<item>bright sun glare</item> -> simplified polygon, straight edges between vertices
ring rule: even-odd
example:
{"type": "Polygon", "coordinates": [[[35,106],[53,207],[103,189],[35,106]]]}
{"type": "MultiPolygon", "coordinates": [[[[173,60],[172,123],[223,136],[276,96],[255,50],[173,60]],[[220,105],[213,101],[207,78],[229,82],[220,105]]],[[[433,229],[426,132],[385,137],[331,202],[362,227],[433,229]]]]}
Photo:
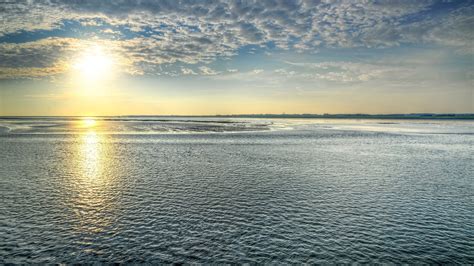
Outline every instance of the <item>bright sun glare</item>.
{"type": "Polygon", "coordinates": [[[82,120],[82,124],[83,126],[88,128],[93,127],[96,125],[96,121],[94,119],[90,118],[86,118],[82,120]]]}
{"type": "Polygon", "coordinates": [[[113,63],[112,57],[104,52],[100,47],[95,47],[86,52],[81,56],[79,58],[74,65],[74,67],[79,73],[82,77],[88,80],[95,80],[100,79],[108,75],[112,71],[113,63]]]}

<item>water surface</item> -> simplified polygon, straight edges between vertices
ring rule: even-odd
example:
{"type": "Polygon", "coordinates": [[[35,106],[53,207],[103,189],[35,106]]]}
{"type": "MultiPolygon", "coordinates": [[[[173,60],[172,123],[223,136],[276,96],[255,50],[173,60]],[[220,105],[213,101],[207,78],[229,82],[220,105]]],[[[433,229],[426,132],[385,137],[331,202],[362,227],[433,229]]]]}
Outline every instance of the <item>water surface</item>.
{"type": "Polygon", "coordinates": [[[2,118],[0,124],[0,263],[141,262],[182,262],[315,263],[386,262],[399,263],[474,263],[474,197],[473,166],[474,123],[470,121],[408,120],[314,120],[175,118],[145,117],[113,117],[95,118],[93,124],[77,117],[63,118],[2,118]]]}

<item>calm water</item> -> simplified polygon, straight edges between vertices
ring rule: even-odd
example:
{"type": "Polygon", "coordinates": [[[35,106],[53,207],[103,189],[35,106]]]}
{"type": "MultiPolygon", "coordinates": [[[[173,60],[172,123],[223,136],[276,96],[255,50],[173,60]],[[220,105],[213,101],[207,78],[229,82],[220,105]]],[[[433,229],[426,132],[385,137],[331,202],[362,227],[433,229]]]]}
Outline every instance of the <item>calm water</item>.
{"type": "Polygon", "coordinates": [[[123,262],[198,262],[319,263],[323,262],[474,263],[474,148],[474,122],[464,121],[316,120],[258,120],[200,119],[135,117],[131,118],[101,118],[94,121],[77,118],[40,118],[0,119],[0,263],[123,262]]]}

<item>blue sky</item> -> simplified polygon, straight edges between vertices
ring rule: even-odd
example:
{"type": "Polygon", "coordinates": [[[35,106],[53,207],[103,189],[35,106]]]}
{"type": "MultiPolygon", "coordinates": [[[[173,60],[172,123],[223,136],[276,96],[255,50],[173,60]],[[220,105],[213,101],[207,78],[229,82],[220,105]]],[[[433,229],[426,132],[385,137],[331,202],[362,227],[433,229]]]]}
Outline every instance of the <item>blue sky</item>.
{"type": "Polygon", "coordinates": [[[2,1],[0,9],[0,115],[105,115],[128,114],[216,114],[239,113],[394,113],[419,112],[473,112],[474,1],[212,1],[86,1],[56,1],[2,1]]]}

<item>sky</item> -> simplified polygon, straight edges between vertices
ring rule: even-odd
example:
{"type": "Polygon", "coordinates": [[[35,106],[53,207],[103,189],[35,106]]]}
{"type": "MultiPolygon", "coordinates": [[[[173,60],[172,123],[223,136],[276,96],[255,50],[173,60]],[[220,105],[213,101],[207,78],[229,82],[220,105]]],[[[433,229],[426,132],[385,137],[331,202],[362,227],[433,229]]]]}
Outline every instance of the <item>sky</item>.
{"type": "Polygon", "coordinates": [[[390,1],[256,0],[252,1],[176,0],[162,1],[140,0],[67,0],[32,1],[2,0],[0,4],[0,115],[193,115],[283,113],[474,113],[474,1],[390,1]]]}

